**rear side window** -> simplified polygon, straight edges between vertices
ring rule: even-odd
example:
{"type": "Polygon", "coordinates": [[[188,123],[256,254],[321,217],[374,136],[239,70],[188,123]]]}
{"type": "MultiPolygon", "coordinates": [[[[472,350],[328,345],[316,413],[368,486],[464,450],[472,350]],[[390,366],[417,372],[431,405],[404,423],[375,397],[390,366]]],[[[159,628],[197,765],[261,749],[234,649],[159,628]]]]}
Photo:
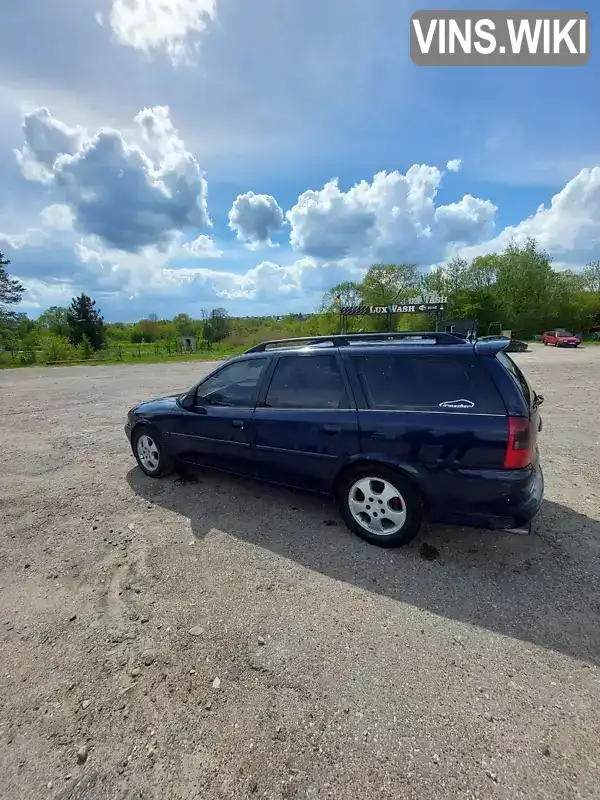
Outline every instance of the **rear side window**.
{"type": "Polygon", "coordinates": [[[524,397],[528,408],[531,407],[532,401],[532,392],[528,382],[524,375],[518,366],[506,352],[502,351],[496,355],[496,357],[510,374],[513,380],[524,397]]]}
{"type": "Polygon", "coordinates": [[[346,409],[350,407],[343,378],[336,357],[329,355],[312,355],[308,356],[283,356],[278,360],[265,400],[265,406],[273,408],[288,409],[346,409]]]}
{"type": "Polygon", "coordinates": [[[355,356],[354,361],[369,407],[378,410],[429,411],[455,413],[506,414],[504,405],[493,382],[481,364],[474,358],[443,356],[383,356],[355,356]]]}

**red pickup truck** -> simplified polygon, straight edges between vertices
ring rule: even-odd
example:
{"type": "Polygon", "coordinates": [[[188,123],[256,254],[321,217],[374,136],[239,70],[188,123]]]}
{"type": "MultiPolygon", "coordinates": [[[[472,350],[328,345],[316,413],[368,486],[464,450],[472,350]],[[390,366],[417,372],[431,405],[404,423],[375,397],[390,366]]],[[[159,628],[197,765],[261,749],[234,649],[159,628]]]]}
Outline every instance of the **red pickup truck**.
{"type": "Polygon", "coordinates": [[[570,332],[563,329],[558,329],[556,330],[544,332],[542,336],[543,345],[552,345],[556,347],[578,347],[582,340],[570,332]]]}

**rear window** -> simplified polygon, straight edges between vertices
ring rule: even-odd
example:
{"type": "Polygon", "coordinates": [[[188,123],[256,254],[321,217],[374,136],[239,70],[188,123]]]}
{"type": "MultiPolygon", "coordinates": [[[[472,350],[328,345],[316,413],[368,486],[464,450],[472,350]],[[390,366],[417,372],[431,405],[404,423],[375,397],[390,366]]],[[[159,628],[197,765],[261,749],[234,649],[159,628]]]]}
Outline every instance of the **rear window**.
{"type": "Polygon", "coordinates": [[[504,414],[505,408],[493,381],[476,358],[444,356],[373,355],[353,358],[369,407],[378,410],[431,411],[453,413],[471,413],[504,414]]]}
{"type": "Polygon", "coordinates": [[[496,355],[496,357],[510,374],[518,388],[521,392],[525,399],[528,407],[531,407],[532,401],[532,392],[528,382],[524,375],[518,366],[506,352],[502,351],[496,355]]]}

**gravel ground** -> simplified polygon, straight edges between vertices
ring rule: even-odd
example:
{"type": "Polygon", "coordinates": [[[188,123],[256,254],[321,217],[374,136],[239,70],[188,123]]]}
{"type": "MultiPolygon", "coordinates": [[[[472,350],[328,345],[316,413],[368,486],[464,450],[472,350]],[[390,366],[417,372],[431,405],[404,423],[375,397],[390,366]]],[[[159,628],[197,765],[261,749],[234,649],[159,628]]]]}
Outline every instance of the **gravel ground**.
{"type": "Polygon", "coordinates": [[[328,501],[208,473],[196,480],[149,480],[136,468],[122,429],[127,408],[141,400],[188,386],[211,366],[187,364],[27,369],[0,373],[3,461],[0,502],[0,798],[180,800],[186,798],[414,798],[583,799],[600,797],[600,593],[599,417],[595,400],[600,384],[600,347],[566,351],[534,346],[530,353],[515,356],[546,400],[540,442],[547,483],[546,498],[533,536],[525,538],[434,526],[426,529],[410,547],[389,553],[366,545],[346,531],[328,501]],[[422,557],[423,542],[440,551],[433,562],[422,557]]]}

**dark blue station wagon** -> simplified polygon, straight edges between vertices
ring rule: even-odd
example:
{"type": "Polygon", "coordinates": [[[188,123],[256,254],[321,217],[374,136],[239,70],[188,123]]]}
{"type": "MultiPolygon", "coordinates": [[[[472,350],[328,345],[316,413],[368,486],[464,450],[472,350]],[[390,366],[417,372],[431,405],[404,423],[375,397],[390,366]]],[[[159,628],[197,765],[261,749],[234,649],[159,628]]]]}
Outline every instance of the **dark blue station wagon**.
{"type": "Polygon", "coordinates": [[[544,397],[533,391],[520,369],[504,351],[507,339],[470,342],[446,333],[359,334],[266,342],[223,364],[187,392],[141,404],[130,411],[125,429],[140,468],[151,477],[165,476],[179,465],[212,468],[281,485],[334,495],[347,526],[366,541],[382,546],[402,546],[416,535],[425,516],[432,522],[473,526],[528,534],[543,497],[543,480],[536,439],[542,426],[539,409],[544,397]]]}

